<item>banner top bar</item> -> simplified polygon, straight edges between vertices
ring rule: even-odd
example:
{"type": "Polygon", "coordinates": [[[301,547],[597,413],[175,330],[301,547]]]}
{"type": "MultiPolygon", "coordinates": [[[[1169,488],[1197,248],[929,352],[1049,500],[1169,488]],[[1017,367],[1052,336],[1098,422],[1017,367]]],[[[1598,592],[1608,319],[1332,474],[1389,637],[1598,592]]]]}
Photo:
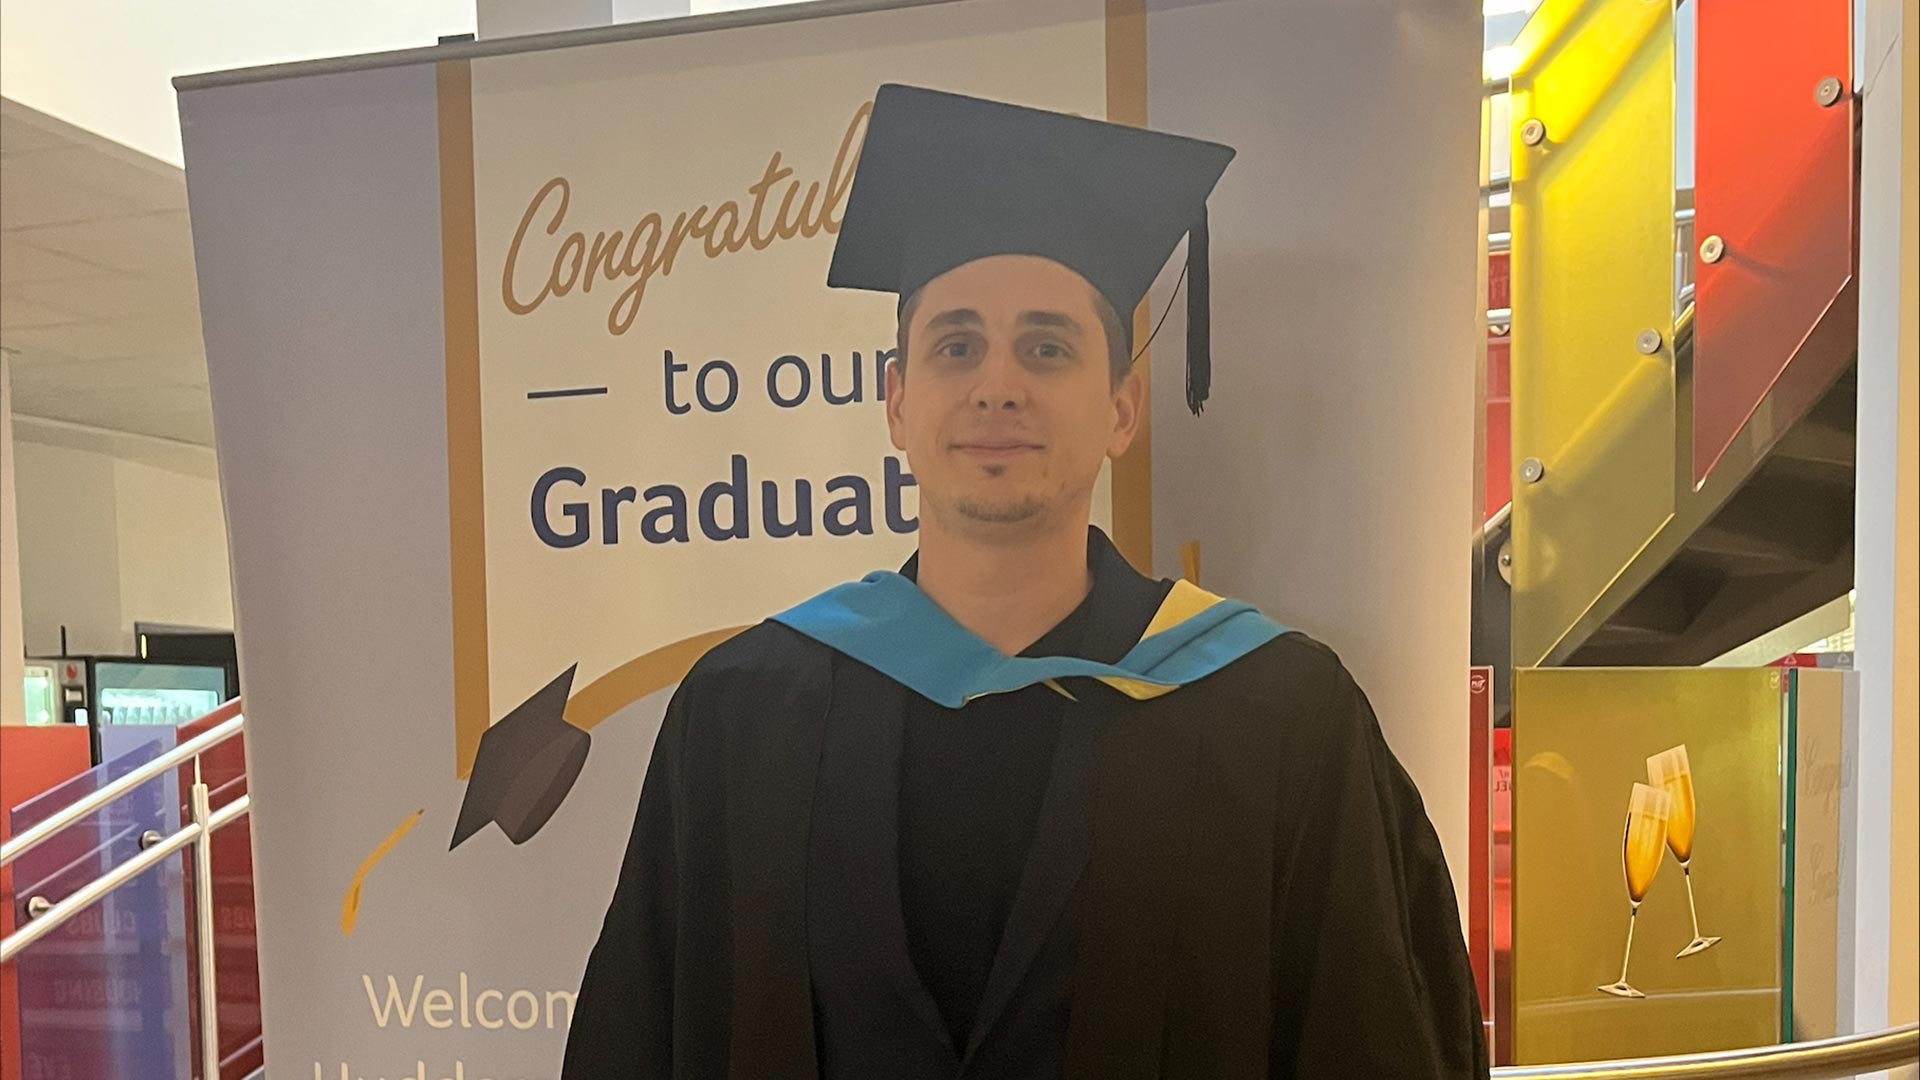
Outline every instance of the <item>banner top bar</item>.
{"type": "Polygon", "coordinates": [[[670,37],[694,33],[958,2],[954,0],[812,0],[805,2],[490,39],[453,42],[413,48],[180,75],[171,80],[176,92],[316,75],[337,74],[445,61],[508,55],[622,41],[670,37]]]}

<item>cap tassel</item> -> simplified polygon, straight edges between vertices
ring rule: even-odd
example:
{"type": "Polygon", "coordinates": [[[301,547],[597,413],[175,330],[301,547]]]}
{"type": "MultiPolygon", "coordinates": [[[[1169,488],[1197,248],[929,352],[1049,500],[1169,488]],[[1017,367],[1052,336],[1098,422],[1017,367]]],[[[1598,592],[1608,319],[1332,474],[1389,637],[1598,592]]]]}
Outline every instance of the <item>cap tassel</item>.
{"type": "Polygon", "coordinates": [[[1188,238],[1187,295],[1187,404],[1197,417],[1202,411],[1211,389],[1210,326],[1209,235],[1206,211],[1203,207],[1195,224],[1191,227],[1188,238]]]}

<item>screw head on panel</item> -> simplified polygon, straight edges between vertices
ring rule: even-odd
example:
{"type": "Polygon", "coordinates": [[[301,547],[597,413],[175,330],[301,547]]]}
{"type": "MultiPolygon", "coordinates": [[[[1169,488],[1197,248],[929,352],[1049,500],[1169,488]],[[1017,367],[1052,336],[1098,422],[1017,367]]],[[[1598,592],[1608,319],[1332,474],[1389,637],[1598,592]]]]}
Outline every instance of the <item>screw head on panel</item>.
{"type": "Polygon", "coordinates": [[[1535,483],[1543,478],[1545,471],[1544,465],[1539,459],[1529,457],[1520,464],[1519,473],[1520,478],[1524,483],[1531,484],[1535,483]]]}
{"type": "Polygon", "coordinates": [[[1502,544],[1497,556],[1497,568],[1501,577],[1508,585],[1512,584],[1513,553],[1511,539],[1502,544]]]}
{"type": "Polygon", "coordinates": [[[1708,264],[1718,263],[1724,256],[1726,249],[1725,242],[1718,234],[1707,236],[1700,244],[1699,251],[1701,260],[1708,264]]]}
{"type": "Polygon", "coordinates": [[[24,911],[29,919],[37,919],[46,914],[54,905],[44,897],[37,895],[29,898],[26,902],[24,911]]]}
{"type": "Polygon", "coordinates": [[[1830,107],[1838,102],[1842,96],[1843,86],[1840,78],[1830,76],[1820,80],[1815,89],[1815,99],[1818,105],[1824,108],[1830,107]]]}
{"type": "Polygon", "coordinates": [[[1663,336],[1655,329],[1645,329],[1639,333],[1636,339],[1636,347],[1640,353],[1650,356],[1658,354],[1664,343],[1663,336]]]}
{"type": "Polygon", "coordinates": [[[1525,121],[1520,129],[1520,136],[1524,144],[1528,146],[1537,146],[1544,142],[1547,132],[1543,122],[1536,118],[1525,121]]]}

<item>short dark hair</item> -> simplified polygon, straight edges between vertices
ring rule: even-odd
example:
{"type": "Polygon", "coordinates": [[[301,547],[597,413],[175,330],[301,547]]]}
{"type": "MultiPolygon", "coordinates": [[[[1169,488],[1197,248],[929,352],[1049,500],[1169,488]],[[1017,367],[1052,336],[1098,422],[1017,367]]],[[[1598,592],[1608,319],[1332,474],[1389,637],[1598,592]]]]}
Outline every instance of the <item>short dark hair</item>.
{"type": "MultiPolygon", "coordinates": [[[[1131,368],[1133,360],[1130,337],[1115,308],[1103,294],[1089,286],[1094,308],[1102,326],[1109,347],[1110,382],[1116,387],[1131,368]]],[[[904,376],[908,355],[908,328],[925,286],[905,298],[899,307],[897,329],[895,360],[904,376]]]]}

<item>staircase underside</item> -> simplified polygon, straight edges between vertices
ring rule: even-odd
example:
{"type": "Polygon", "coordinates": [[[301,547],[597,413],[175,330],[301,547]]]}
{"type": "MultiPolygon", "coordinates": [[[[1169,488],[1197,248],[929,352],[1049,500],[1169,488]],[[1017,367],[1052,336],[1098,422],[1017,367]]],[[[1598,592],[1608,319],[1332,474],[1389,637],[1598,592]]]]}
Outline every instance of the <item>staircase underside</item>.
{"type": "Polygon", "coordinates": [[[1847,593],[1853,582],[1856,375],[1850,367],[1805,416],[1779,440],[1767,457],[1704,526],[1695,531],[1645,585],[1573,652],[1567,663],[1586,666],[1690,666],[1707,662],[1847,593]]]}

